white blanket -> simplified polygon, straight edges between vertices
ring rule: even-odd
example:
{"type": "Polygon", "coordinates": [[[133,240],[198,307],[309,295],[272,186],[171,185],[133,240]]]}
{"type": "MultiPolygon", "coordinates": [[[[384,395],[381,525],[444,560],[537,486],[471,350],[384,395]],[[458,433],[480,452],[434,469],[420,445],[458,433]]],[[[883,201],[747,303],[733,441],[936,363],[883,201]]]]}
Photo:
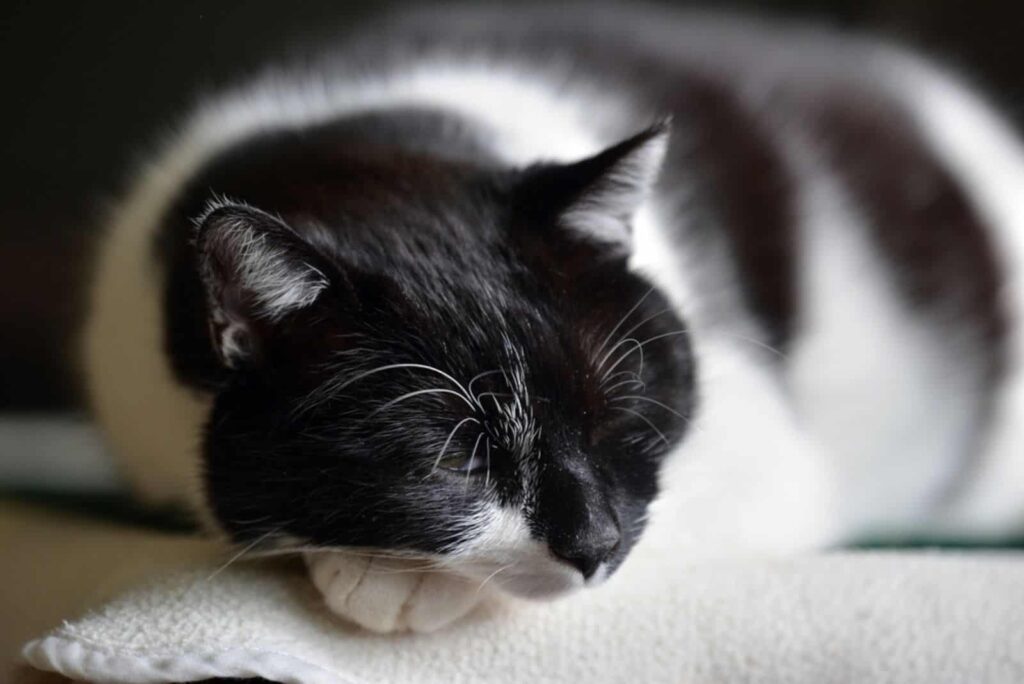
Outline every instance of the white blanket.
{"type": "Polygon", "coordinates": [[[550,604],[487,605],[461,624],[437,634],[381,636],[356,631],[332,618],[297,564],[237,562],[220,571],[224,558],[205,545],[45,517],[33,519],[22,511],[0,518],[7,552],[32,553],[15,577],[22,587],[4,586],[5,613],[27,615],[59,575],[65,595],[77,576],[95,585],[101,555],[112,569],[135,559],[133,572],[106,581],[105,598],[27,645],[22,654],[33,666],[83,680],[141,683],[255,676],[298,684],[405,682],[808,682],[1024,682],[1024,557],[1012,554],[898,553],[841,553],[785,560],[749,559],[690,564],[675,555],[651,548],[635,555],[605,587],[550,604]],[[130,590],[110,585],[127,581],[130,590]]]}

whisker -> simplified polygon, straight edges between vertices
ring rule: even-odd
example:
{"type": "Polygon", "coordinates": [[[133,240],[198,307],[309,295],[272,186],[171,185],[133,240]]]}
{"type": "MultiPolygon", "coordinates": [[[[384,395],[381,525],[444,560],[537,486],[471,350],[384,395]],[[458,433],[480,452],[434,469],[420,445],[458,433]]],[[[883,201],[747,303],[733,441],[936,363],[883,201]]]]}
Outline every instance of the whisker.
{"type": "Polygon", "coordinates": [[[433,475],[442,459],[451,441],[461,426],[467,422],[472,421],[479,424],[479,421],[473,417],[467,417],[458,422],[451,432],[449,434],[430,472],[427,477],[433,475]]]}
{"type": "Polygon", "coordinates": [[[467,384],[467,390],[470,396],[479,404],[478,397],[472,394],[472,387],[475,382],[480,379],[487,376],[504,372],[500,369],[493,369],[495,370],[486,371],[478,374],[471,379],[467,384]]]}
{"type": "Polygon", "coordinates": [[[665,404],[657,400],[645,396],[635,395],[622,395],[618,397],[612,398],[611,401],[636,400],[651,403],[673,414],[683,420],[689,423],[690,419],[684,416],[665,404]]]}
{"type": "Polygon", "coordinates": [[[773,346],[751,337],[729,332],[719,331],[717,334],[723,335],[747,342],[759,348],[763,349],[776,355],[781,359],[786,360],[787,356],[785,353],[773,346]]]}
{"type": "Polygon", "coordinates": [[[272,535],[278,532],[280,528],[275,528],[260,536],[248,544],[235,554],[225,563],[216,569],[208,576],[203,580],[208,582],[225,570],[272,535]]]}
{"type": "Polygon", "coordinates": [[[379,407],[366,416],[367,419],[405,400],[419,395],[444,393],[456,396],[469,405],[470,408],[475,410],[476,406],[459,393],[455,391],[441,388],[431,388],[410,392],[390,401],[379,407]]]}
{"type": "Polygon", "coordinates": [[[632,379],[628,378],[625,380],[619,381],[603,389],[607,394],[611,394],[614,389],[620,386],[629,384],[638,385],[642,392],[646,386],[644,382],[638,379],[632,379]]]}
{"type": "Polygon", "coordinates": [[[643,347],[652,342],[665,338],[677,335],[686,334],[690,331],[686,329],[682,329],[675,331],[656,335],[641,342],[635,346],[630,348],[612,367],[608,369],[602,378],[602,382],[607,379],[606,375],[615,369],[624,359],[637,350],[641,350],[641,368],[642,366],[642,351],[643,347]]]}
{"type": "MultiPolygon", "coordinates": [[[[450,381],[461,390],[463,398],[471,407],[473,406],[467,391],[453,376],[437,368],[425,364],[411,363],[401,363],[397,364],[390,364],[372,369],[359,374],[337,385],[329,384],[324,392],[339,392],[356,382],[377,373],[398,369],[415,369],[424,370],[438,374],[450,381]]],[[[304,401],[299,410],[303,410],[308,407],[304,401]]]]}
{"type": "Polygon", "coordinates": [[[290,551],[332,552],[373,559],[390,560],[417,561],[436,564],[440,562],[425,555],[413,551],[378,549],[363,547],[296,547],[290,551]]]}
{"type": "Polygon", "coordinates": [[[600,360],[596,367],[597,372],[601,370],[611,355],[624,344],[631,343],[635,345],[639,345],[639,340],[632,338],[624,338],[611,348],[600,360]]]}
{"type": "Polygon", "coordinates": [[[489,486],[489,480],[491,464],[491,441],[489,435],[486,440],[487,458],[487,466],[485,478],[485,487],[489,486]]]}
{"type": "Polygon", "coordinates": [[[643,369],[643,345],[638,341],[632,340],[636,344],[624,353],[618,359],[605,373],[602,377],[602,383],[604,382],[608,374],[615,370],[619,365],[635,351],[639,351],[640,355],[639,369],[637,375],[639,376],[643,369]]]}
{"type": "Polygon", "coordinates": [[[329,547],[306,545],[258,551],[250,555],[260,558],[283,556],[302,553],[338,553],[371,560],[398,561],[411,564],[410,567],[398,568],[374,569],[375,573],[384,574],[432,571],[446,571],[449,567],[442,561],[414,552],[397,550],[393,551],[383,550],[367,550],[356,547],[329,547]]]}
{"type": "Polygon", "coordinates": [[[476,591],[477,596],[487,583],[501,572],[506,570],[514,565],[510,563],[499,568],[485,578],[480,584],[476,591]]]}
{"type": "Polygon", "coordinates": [[[602,367],[611,353],[628,339],[631,334],[647,323],[660,316],[675,311],[671,308],[666,308],[644,319],[622,334],[620,342],[615,345],[610,352],[605,355],[597,366],[598,370],[602,367]]]}
{"type": "Polygon", "coordinates": [[[661,311],[646,318],[622,334],[622,337],[626,337],[630,335],[645,324],[666,313],[673,312],[673,308],[669,307],[661,311]]]}
{"type": "Polygon", "coordinates": [[[667,446],[670,446],[670,442],[660,430],[646,417],[634,410],[622,407],[610,407],[614,410],[624,411],[637,417],[644,421],[650,428],[656,432],[658,436],[662,439],[667,446]]]}
{"type": "Polygon", "coordinates": [[[608,376],[608,377],[604,382],[609,381],[621,375],[632,376],[633,379],[638,382],[642,382],[637,374],[633,371],[623,370],[614,373],[608,376]]]}
{"type": "Polygon", "coordinates": [[[677,335],[688,334],[689,330],[684,328],[679,330],[669,332],[656,335],[641,342],[641,347],[645,346],[650,343],[657,340],[677,335]]]}
{"type": "MultiPolygon", "coordinates": [[[[448,570],[446,566],[440,563],[433,562],[417,565],[413,565],[406,567],[383,567],[379,566],[368,569],[368,572],[377,575],[396,575],[440,571],[448,570]]],[[[383,557],[379,560],[392,561],[395,560],[383,557]]]]}
{"type": "Polygon", "coordinates": [[[654,287],[651,287],[644,295],[640,297],[636,303],[626,313],[609,333],[598,349],[596,350],[595,355],[601,353],[617,331],[655,289],[654,287]]]}
{"type": "MultiPolygon", "coordinates": [[[[481,431],[477,438],[470,456],[470,466],[473,463],[480,441],[485,435],[484,431],[481,431]]],[[[467,468],[464,484],[464,491],[468,490],[471,472],[472,468],[467,468]]]]}
{"type": "Polygon", "coordinates": [[[514,398],[516,396],[512,393],[490,392],[484,392],[477,395],[477,399],[478,401],[484,397],[489,396],[491,397],[494,403],[496,408],[500,410],[501,406],[498,401],[498,397],[514,398]]]}

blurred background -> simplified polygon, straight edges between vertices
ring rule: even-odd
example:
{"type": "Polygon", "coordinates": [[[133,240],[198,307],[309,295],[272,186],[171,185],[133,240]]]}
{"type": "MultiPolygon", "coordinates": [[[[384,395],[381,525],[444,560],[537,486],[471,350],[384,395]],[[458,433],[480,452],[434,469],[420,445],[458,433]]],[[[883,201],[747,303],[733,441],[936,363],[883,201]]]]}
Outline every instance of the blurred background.
{"type": "MultiPolygon", "coordinates": [[[[0,412],[74,411],[79,405],[70,352],[82,291],[88,246],[104,207],[115,198],[135,160],[200,94],[255,69],[274,56],[329,38],[348,23],[380,9],[380,3],[327,0],[144,3],[138,2],[27,2],[8,0],[0,5],[0,69],[4,70],[4,95],[0,118],[0,412]]],[[[765,2],[733,2],[729,7],[813,19],[829,25],[873,30],[919,47],[964,71],[999,101],[1019,125],[1024,124],[1024,45],[1011,3],[940,0],[773,0],[765,2]]]]}

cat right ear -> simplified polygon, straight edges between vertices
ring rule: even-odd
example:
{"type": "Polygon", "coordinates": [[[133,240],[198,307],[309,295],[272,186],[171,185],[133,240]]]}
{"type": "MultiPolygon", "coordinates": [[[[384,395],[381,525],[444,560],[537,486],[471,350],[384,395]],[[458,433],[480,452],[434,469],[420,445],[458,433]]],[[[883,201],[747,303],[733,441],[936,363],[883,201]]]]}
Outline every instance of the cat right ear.
{"type": "Polygon", "coordinates": [[[317,254],[283,220],[245,204],[215,204],[199,219],[195,242],[199,271],[206,293],[212,343],[223,363],[231,369],[260,359],[269,338],[290,315],[313,304],[329,286],[329,280],[317,254]]]}
{"type": "Polygon", "coordinates": [[[540,164],[526,170],[520,182],[518,200],[530,215],[542,223],[552,218],[570,233],[588,242],[627,252],[631,249],[631,221],[645,200],[652,193],[667,152],[671,130],[671,121],[666,119],[592,156],[570,164],[540,164]]]}

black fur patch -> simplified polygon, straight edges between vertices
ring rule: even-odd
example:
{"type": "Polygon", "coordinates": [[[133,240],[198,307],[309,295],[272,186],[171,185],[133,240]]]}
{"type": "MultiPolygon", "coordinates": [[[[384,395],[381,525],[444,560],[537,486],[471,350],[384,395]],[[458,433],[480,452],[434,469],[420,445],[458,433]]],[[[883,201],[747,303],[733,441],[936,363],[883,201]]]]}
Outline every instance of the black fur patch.
{"type": "MultiPolygon", "coordinates": [[[[858,210],[862,211],[881,258],[888,263],[895,287],[915,309],[929,314],[961,348],[968,349],[977,374],[975,394],[977,411],[973,434],[975,453],[981,453],[986,430],[993,416],[997,388],[1005,372],[1009,323],[1000,292],[1004,281],[987,225],[970,202],[964,190],[912,125],[908,113],[879,95],[849,88],[820,95],[809,119],[833,169],[844,182],[858,210]]],[[[979,458],[965,458],[941,496],[948,500],[966,487],[981,462],[979,458]]]]}
{"type": "Polygon", "coordinates": [[[675,208],[679,215],[679,229],[689,229],[679,237],[684,245],[693,245],[695,241],[723,241],[747,309],[760,328],[766,344],[783,352],[792,338],[799,309],[799,296],[796,290],[797,251],[793,202],[793,182],[777,148],[780,141],[766,130],[765,123],[744,107],[728,82],[696,73],[681,73],[675,82],[673,92],[665,97],[665,103],[686,128],[687,144],[677,145],[671,150],[665,181],[691,187],[686,204],[675,208]]]}
{"type": "Polygon", "coordinates": [[[984,364],[985,383],[997,382],[1005,363],[1008,322],[999,297],[1003,279],[987,227],[959,184],[912,125],[907,113],[877,94],[850,87],[818,96],[810,121],[833,169],[845,183],[858,210],[863,212],[881,257],[889,262],[897,287],[913,306],[926,310],[975,343],[984,364]]]}

